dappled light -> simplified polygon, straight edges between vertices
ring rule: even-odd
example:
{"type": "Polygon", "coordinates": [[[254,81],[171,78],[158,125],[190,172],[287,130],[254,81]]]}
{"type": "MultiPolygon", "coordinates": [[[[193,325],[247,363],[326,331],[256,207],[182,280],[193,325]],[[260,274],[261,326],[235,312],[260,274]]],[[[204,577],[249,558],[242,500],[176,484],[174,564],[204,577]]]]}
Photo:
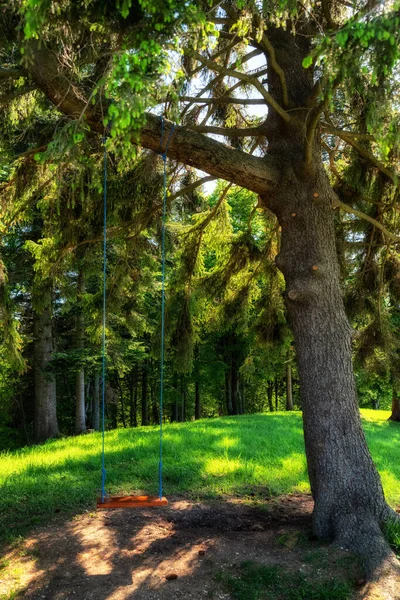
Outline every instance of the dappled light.
{"type": "MultiPolygon", "coordinates": [[[[250,415],[199,421],[191,424],[173,424],[165,426],[164,463],[164,482],[167,495],[184,494],[194,497],[214,497],[249,493],[252,488],[261,488],[271,494],[309,491],[300,414],[276,413],[250,415]]],[[[43,521],[56,512],[73,513],[94,505],[100,486],[100,458],[101,436],[96,434],[52,441],[43,445],[0,455],[0,480],[2,485],[0,527],[1,535],[8,536],[43,521]]],[[[133,494],[157,494],[158,430],[154,427],[106,432],[106,451],[107,487],[112,493],[133,494]]],[[[400,434],[395,424],[387,421],[388,413],[383,411],[377,424],[370,420],[371,411],[366,411],[365,431],[376,465],[381,473],[387,500],[394,505],[399,503],[400,475],[400,463],[398,456],[400,445],[396,441],[400,434]]]]}

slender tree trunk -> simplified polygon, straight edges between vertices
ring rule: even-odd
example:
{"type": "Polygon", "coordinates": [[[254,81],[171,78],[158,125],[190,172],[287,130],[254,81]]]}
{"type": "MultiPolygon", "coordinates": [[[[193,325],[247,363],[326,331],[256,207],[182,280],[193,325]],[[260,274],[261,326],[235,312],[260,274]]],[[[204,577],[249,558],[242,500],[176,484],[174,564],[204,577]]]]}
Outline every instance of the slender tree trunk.
{"type": "Polygon", "coordinates": [[[276,375],[274,380],[275,396],[275,410],[278,411],[279,407],[279,384],[277,376],[276,375]]]}
{"type": "Polygon", "coordinates": [[[241,399],[242,405],[242,414],[245,414],[246,406],[246,385],[244,381],[243,380],[242,385],[241,399]]]}
{"type": "Polygon", "coordinates": [[[232,364],[231,373],[231,385],[230,390],[231,388],[232,406],[232,413],[235,415],[241,414],[239,412],[238,383],[238,373],[237,369],[236,364],[232,364]]]}
{"type": "Polygon", "coordinates": [[[148,402],[147,398],[148,394],[148,363],[147,359],[143,362],[142,371],[142,385],[141,408],[141,422],[142,426],[148,426],[148,414],[147,412],[148,408],[147,404],[148,402]]]}
{"type": "Polygon", "coordinates": [[[92,428],[97,432],[100,428],[100,375],[97,371],[94,376],[93,404],[92,419],[92,428]]]}
{"type": "Polygon", "coordinates": [[[185,422],[186,420],[187,404],[187,386],[184,375],[182,375],[181,384],[181,401],[182,399],[181,406],[181,422],[185,422]]]}
{"type": "Polygon", "coordinates": [[[119,392],[121,408],[121,418],[123,425],[124,428],[126,428],[125,407],[123,390],[122,383],[121,379],[117,373],[117,381],[119,392]]]}
{"type": "Polygon", "coordinates": [[[136,427],[138,426],[137,414],[138,400],[138,392],[139,394],[138,386],[137,382],[135,383],[134,394],[133,414],[133,426],[136,427]]]}
{"type": "MultiPolygon", "coordinates": [[[[85,375],[84,368],[82,367],[76,372],[75,393],[75,434],[79,435],[86,432],[85,392],[85,375]]],[[[81,305],[82,297],[84,290],[84,278],[82,272],[79,271],[77,285],[77,295],[78,313],[76,317],[76,340],[75,345],[77,350],[84,350],[85,327],[84,316],[81,305]]]]}
{"type": "Polygon", "coordinates": [[[268,381],[267,390],[267,394],[269,409],[270,412],[274,412],[273,399],[273,385],[274,387],[273,381],[268,381]]]}
{"type": "Polygon", "coordinates": [[[197,420],[201,418],[201,403],[200,388],[200,384],[198,380],[196,380],[195,383],[195,420],[197,420]]]}
{"type": "Polygon", "coordinates": [[[154,423],[157,424],[159,423],[159,413],[158,400],[156,396],[156,392],[153,378],[151,379],[150,388],[150,397],[151,405],[153,420],[154,423]]]}
{"type": "Polygon", "coordinates": [[[393,390],[392,403],[392,412],[390,418],[389,416],[389,420],[396,421],[400,421],[400,396],[398,396],[393,390]]]}
{"type": "Polygon", "coordinates": [[[51,359],[53,351],[52,322],[51,303],[52,294],[51,289],[43,293],[44,308],[40,311],[35,311],[33,319],[34,351],[35,400],[34,438],[36,442],[41,442],[59,435],[56,405],[57,405],[56,392],[56,384],[54,376],[46,370],[51,359]]]}
{"type": "Polygon", "coordinates": [[[226,406],[228,416],[233,414],[232,392],[231,381],[231,371],[229,370],[225,372],[225,384],[226,406]]]}
{"type": "Polygon", "coordinates": [[[292,368],[290,363],[288,363],[286,369],[286,410],[288,411],[292,411],[293,409],[293,405],[292,384],[292,368]]]}

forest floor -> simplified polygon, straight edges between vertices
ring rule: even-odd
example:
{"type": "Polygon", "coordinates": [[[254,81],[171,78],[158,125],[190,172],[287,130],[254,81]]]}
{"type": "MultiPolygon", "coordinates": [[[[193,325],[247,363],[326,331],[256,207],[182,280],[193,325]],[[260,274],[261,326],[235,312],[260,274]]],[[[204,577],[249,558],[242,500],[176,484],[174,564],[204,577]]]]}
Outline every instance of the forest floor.
{"type": "Polygon", "coordinates": [[[367,597],[359,566],[353,556],[312,539],[311,532],[312,499],[309,495],[297,494],[262,500],[262,490],[258,490],[254,498],[228,498],[223,501],[195,502],[176,497],[167,507],[88,512],[66,521],[61,517],[50,525],[37,527],[29,536],[10,547],[0,562],[0,599],[59,600],[123,600],[127,599],[148,600],[254,600],[266,598],[270,600],[360,600],[367,597]]]}
{"type": "MultiPolygon", "coordinates": [[[[165,425],[164,482],[170,503],[167,507],[96,512],[94,508],[99,486],[100,434],[52,440],[45,444],[0,454],[0,600],[12,600],[17,598],[58,600],[87,599],[121,600],[130,598],[144,600],[206,599],[217,600],[318,600],[382,600],[383,596],[369,596],[354,558],[310,538],[312,505],[307,477],[300,413],[273,413],[205,420],[165,425]]],[[[106,432],[107,489],[112,493],[156,493],[159,431],[154,426],[106,432]]],[[[397,424],[389,423],[386,411],[362,411],[363,423],[372,455],[381,476],[388,501],[395,507],[400,503],[400,432],[397,424]]],[[[400,549],[399,531],[393,545],[400,549]]]]}

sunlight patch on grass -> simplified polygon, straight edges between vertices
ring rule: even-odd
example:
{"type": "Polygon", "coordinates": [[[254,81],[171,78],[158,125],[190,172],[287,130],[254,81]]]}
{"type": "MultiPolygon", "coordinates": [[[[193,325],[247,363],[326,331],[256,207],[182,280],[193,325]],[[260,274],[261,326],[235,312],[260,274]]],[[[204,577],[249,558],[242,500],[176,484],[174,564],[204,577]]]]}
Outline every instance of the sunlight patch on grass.
{"type": "MultiPolygon", "coordinates": [[[[300,492],[309,492],[302,428],[302,418],[299,412],[280,412],[201,420],[196,422],[166,424],[164,428],[164,486],[166,495],[183,494],[195,497],[205,496],[236,495],[252,486],[264,488],[272,494],[300,492]]],[[[101,433],[94,433],[89,435],[55,440],[43,445],[0,454],[0,538],[6,539],[25,530],[33,524],[49,519],[56,512],[76,512],[93,507],[100,488],[101,474],[101,433]]],[[[159,427],[140,427],[133,429],[121,429],[105,433],[107,479],[106,484],[109,493],[139,493],[156,494],[158,490],[159,427]]],[[[363,425],[372,455],[382,478],[387,499],[393,505],[400,504],[400,424],[388,422],[389,411],[362,410],[363,425]]]]}

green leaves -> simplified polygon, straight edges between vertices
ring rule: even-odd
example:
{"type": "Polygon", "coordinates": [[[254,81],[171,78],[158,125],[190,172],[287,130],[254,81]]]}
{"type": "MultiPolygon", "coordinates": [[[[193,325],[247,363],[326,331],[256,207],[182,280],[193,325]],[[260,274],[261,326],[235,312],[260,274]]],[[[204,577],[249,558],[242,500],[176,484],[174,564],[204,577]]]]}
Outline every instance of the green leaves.
{"type": "Polygon", "coordinates": [[[312,65],[313,61],[313,57],[314,56],[310,55],[306,57],[305,57],[302,62],[302,66],[306,69],[310,67],[312,65]]]}

